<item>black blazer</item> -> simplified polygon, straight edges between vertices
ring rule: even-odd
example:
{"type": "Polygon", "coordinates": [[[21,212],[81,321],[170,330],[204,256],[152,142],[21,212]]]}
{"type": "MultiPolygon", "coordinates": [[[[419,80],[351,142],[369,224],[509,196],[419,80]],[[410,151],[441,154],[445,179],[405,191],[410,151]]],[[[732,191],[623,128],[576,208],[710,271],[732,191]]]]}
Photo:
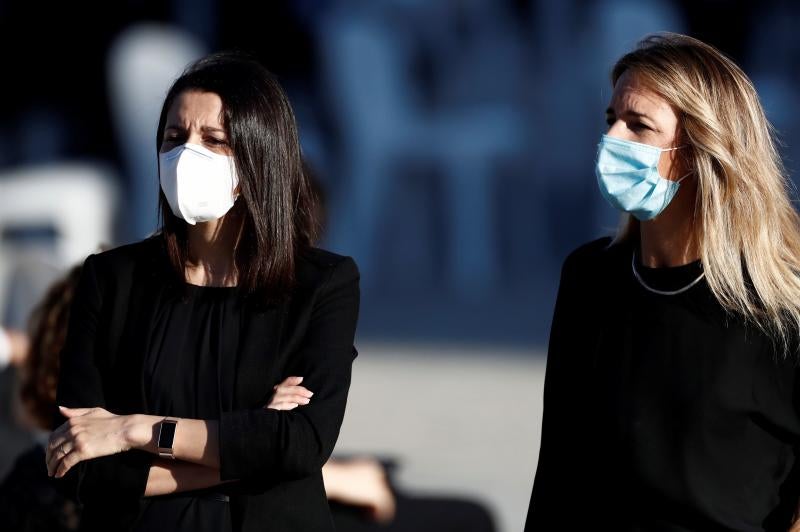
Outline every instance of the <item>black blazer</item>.
{"type": "MultiPolygon", "coordinates": [[[[218,488],[229,494],[234,531],[334,530],[320,471],[334,447],[344,415],[353,359],[358,355],[353,344],[359,305],[359,274],[354,260],[314,248],[301,252],[296,267],[297,284],[289,300],[248,312],[237,356],[225,357],[221,372],[222,413],[219,426],[221,480],[242,479],[218,488]],[[291,411],[264,410],[275,384],[292,375],[303,375],[304,385],[315,393],[311,403],[291,411]]],[[[66,341],[61,356],[56,403],[70,407],[101,406],[117,414],[141,413],[163,415],[148,410],[142,384],[143,333],[154,318],[152,310],[160,298],[176,297],[180,287],[171,274],[160,235],[87,257],[72,303],[66,341]]],[[[129,530],[137,516],[150,465],[157,456],[137,449],[81,462],[60,479],[53,479],[61,491],[76,497],[83,506],[82,530],[129,530]]],[[[53,429],[66,420],[57,412],[53,429]]]]}

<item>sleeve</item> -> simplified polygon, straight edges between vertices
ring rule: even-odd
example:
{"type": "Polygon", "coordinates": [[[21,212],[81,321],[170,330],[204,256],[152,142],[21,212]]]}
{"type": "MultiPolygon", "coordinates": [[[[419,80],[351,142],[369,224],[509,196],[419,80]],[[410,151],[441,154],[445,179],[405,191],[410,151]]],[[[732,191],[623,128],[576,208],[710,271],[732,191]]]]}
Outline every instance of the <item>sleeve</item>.
{"type": "Polygon", "coordinates": [[[315,393],[311,403],[287,412],[261,408],[229,411],[221,414],[219,425],[220,480],[239,479],[259,482],[301,478],[319,472],[332,453],[343,419],[351,377],[352,363],[357,354],[353,344],[359,309],[359,273],[354,261],[349,256],[335,266],[325,285],[321,288],[311,312],[309,324],[304,338],[297,350],[291,354],[286,375],[299,375],[304,377],[303,385],[315,393]]]}
{"type": "MultiPolygon", "coordinates": [[[[84,262],[71,304],[66,339],[60,355],[60,367],[55,404],[70,407],[106,407],[101,374],[96,363],[97,354],[96,349],[102,309],[102,293],[97,277],[94,255],[90,255],[84,262]]],[[[86,460],[74,466],[60,479],[53,478],[59,491],[83,504],[99,501],[105,502],[112,500],[121,504],[136,503],[143,496],[154,455],[145,451],[136,449],[117,454],[86,460]]],[[[64,423],[66,419],[56,408],[52,430],[64,423]]]]}
{"type": "Polygon", "coordinates": [[[589,351],[586,339],[589,335],[581,332],[587,323],[584,310],[588,294],[578,286],[582,276],[575,266],[575,257],[569,257],[563,265],[550,334],[544,384],[542,429],[540,452],[526,522],[525,531],[562,529],[569,520],[569,512],[586,505],[586,499],[594,496],[583,489],[586,472],[581,465],[587,453],[586,446],[592,445],[590,435],[585,434],[587,427],[580,421],[585,414],[581,390],[587,385],[582,380],[590,369],[578,367],[584,363],[581,355],[589,351]]]}

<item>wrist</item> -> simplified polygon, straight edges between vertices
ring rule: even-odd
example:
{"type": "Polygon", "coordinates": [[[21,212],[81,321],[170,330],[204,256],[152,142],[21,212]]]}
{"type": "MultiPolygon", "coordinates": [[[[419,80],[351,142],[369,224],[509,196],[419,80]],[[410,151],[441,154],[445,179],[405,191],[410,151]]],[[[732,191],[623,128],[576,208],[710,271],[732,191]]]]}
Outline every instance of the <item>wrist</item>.
{"type": "Polygon", "coordinates": [[[133,414],[125,416],[124,429],[125,440],[130,449],[138,449],[157,454],[157,439],[158,424],[163,417],[141,414],[133,414]]]}

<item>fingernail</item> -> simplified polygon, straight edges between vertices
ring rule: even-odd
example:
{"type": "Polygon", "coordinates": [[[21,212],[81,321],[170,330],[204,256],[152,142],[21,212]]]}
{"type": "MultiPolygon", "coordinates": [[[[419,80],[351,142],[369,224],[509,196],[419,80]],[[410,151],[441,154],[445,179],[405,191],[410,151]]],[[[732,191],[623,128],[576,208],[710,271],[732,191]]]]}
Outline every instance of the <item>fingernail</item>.
{"type": "Polygon", "coordinates": [[[309,392],[309,397],[313,396],[314,394],[313,392],[309,392]]]}

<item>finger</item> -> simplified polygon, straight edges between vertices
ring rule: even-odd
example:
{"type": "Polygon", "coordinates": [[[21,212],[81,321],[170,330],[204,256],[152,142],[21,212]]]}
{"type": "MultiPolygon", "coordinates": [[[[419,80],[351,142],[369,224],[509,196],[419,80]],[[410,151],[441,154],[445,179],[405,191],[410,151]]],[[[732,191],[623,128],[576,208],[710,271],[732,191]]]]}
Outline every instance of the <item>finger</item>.
{"type": "Polygon", "coordinates": [[[48,459],[47,464],[48,475],[54,475],[61,460],[74,449],[71,441],[67,441],[59,446],[54,448],[51,452],[48,459]]]}
{"type": "Polygon", "coordinates": [[[83,459],[82,454],[77,451],[77,449],[73,449],[73,450],[65,455],[60,461],[56,468],[55,473],[55,478],[60,478],[64,476],[74,465],[78,463],[83,459]]]}
{"type": "Polygon", "coordinates": [[[72,417],[84,415],[88,413],[94,409],[92,408],[71,408],[59,405],[59,409],[61,413],[67,417],[72,417]]]}
{"type": "Polygon", "coordinates": [[[54,432],[50,435],[50,439],[47,442],[47,447],[46,452],[49,453],[53,452],[54,449],[66,441],[66,431],[60,430],[60,426],[59,428],[60,432],[54,432]]]}
{"type": "Polygon", "coordinates": [[[293,386],[286,389],[290,392],[296,394],[309,398],[313,396],[313,392],[302,386],[293,386]]]}
{"type": "Polygon", "coordinates": [[[314,393],[302,386],[284,386],[280,385],[275,388],[276,392],[274,393],[283,395],[288,394],[293,394],[300,395],[306,397],[312,397],[314,393]]]}
{"type": "Polygon", "coordinates": [[[305,405],[310,402],[310,398],[298,394],[292,393],[276,393],[273,398],[271,402],[277,403],[282,402],[288,402],[301,404],[305,405]]]}
{"type": "Polygon", "coordinates": [[[48,442],[46,449],[46,456],[49,463],[50,456],[55,453],[56,450],[69,439],[67,434],[64,430],[62,433],[56,434],[51,435],[48,442]]]}
{"type": "Polygon", "coordinates": [[[79,432],[79,422],[75,419],[69,419],[51,433],[48,439],[48,449],[51,451],[58,447],[66,441],[71,439],[78,430],[79,432]]]}
{"type": "Polygon", "coordinates": [[[294,386],[298,385],[303,382],[303,377],[301,376],[290,376],[285,379],[281,383],[282,386],[294,386]]]}
{"type": "Polygon", "coordinates": [[[277,410],[291,410],[297,408],[298,404],[290,402],[275,402],[266,408],[277,410]]]}
{"type": "Polygon", "coordinates": [[[60,438],[62,438],[68,432],[72,425],[72,422],[68,421],[62,424],[53,431],[51,433],[49,437],[49,442],[48,446],[52,448],[54,443],[60,438]]]}
{"type": "Polygon", "coordinates": [[[67,454],[72,451],[72,442],[68,441],[62,445],[56,448],[51,452],[49,461],[48,462],[48,474],[52,475],[55,474],[57,468],[59,463],[63,458],[67,454]]]}

